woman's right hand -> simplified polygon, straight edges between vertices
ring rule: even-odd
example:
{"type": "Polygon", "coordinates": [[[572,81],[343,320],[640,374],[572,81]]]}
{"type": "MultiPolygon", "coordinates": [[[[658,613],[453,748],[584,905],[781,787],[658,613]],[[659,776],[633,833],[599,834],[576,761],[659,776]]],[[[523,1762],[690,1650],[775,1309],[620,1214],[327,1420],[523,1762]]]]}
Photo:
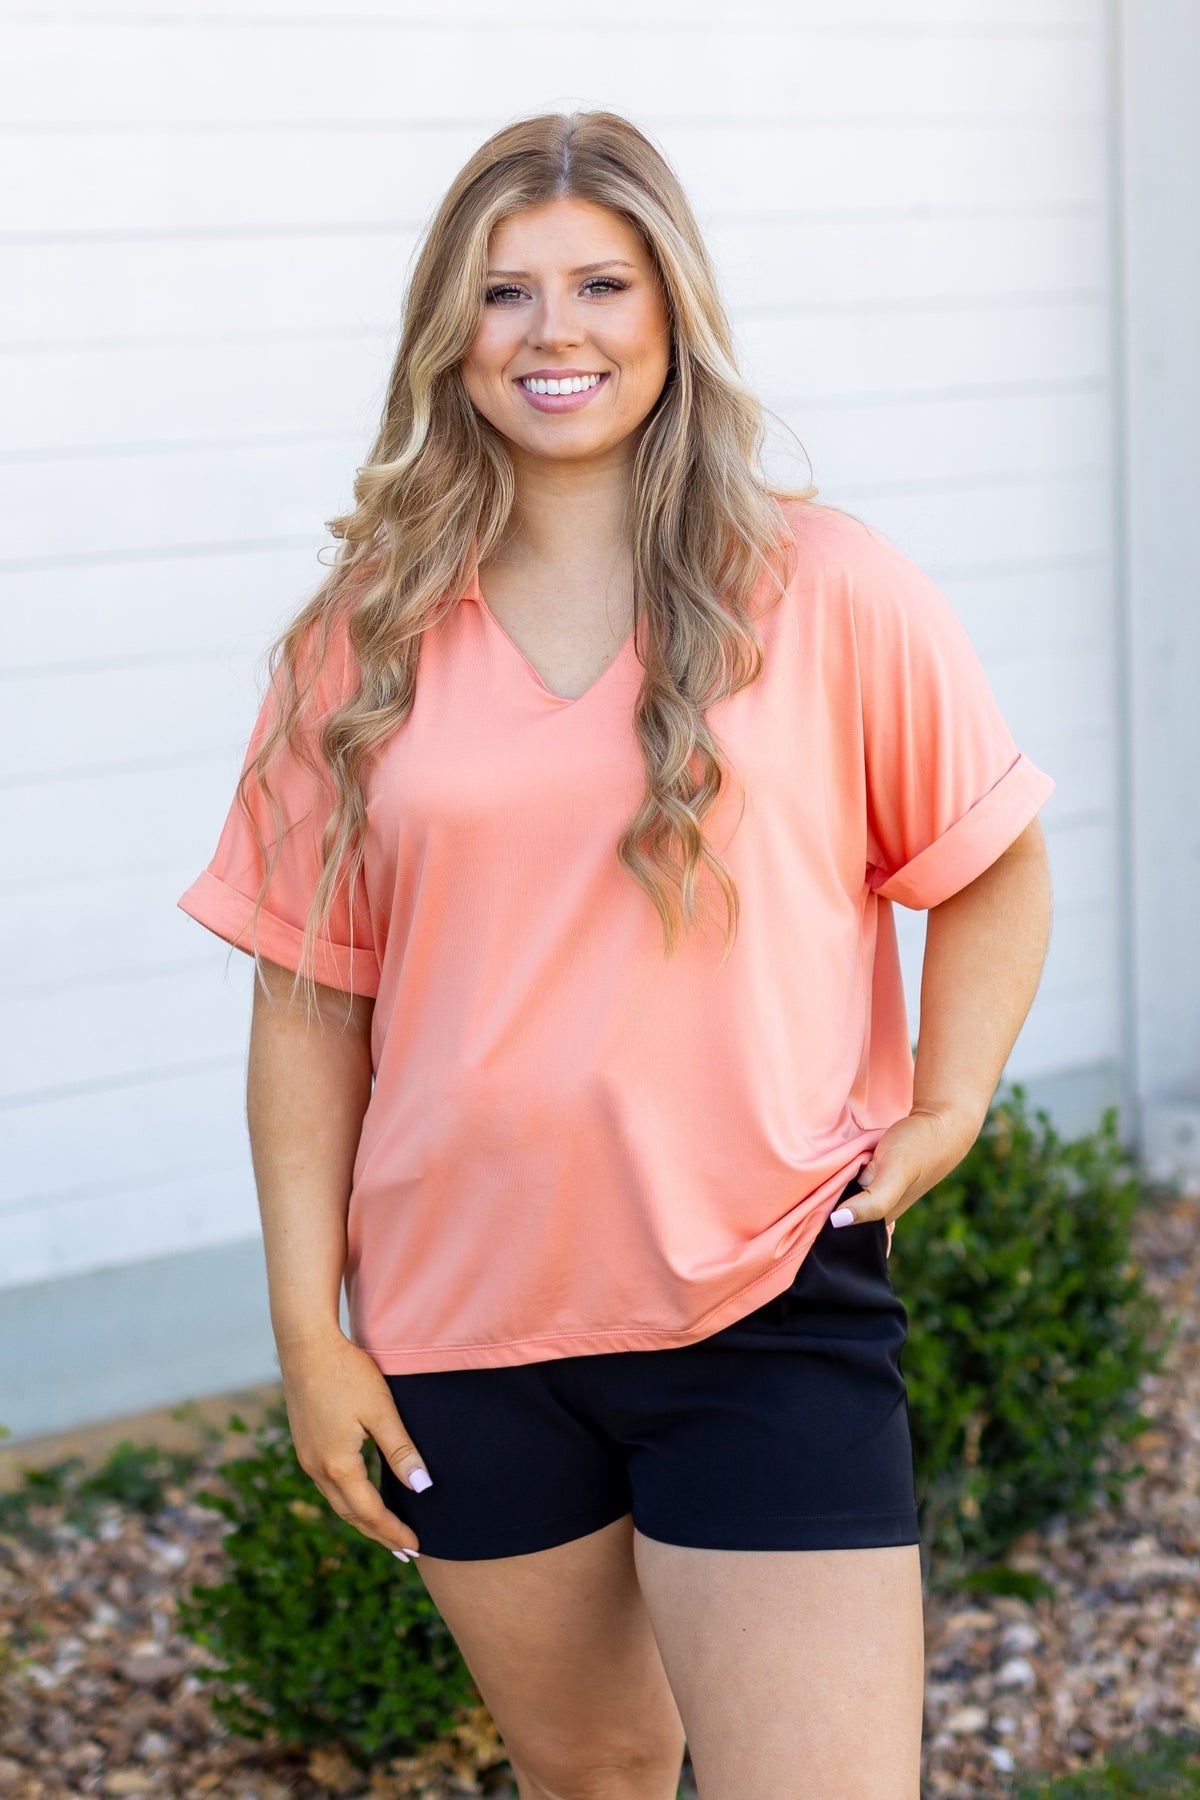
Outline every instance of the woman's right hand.
{"type": "Polygon", "coordinates": [[[423,1467],[421,1456],[406,1433],[385,1378],[370,1355],[338,1331],[279,1351],[288,1420],[298,1460],[334,1511],[364,1535],[394,1551],[417,1552],[420,1543],[410,1528],[387,1508],[368,1475],[361,1450],[368,1435],[396,1475],[411,1487],[410,1474],[423,1467]]]}

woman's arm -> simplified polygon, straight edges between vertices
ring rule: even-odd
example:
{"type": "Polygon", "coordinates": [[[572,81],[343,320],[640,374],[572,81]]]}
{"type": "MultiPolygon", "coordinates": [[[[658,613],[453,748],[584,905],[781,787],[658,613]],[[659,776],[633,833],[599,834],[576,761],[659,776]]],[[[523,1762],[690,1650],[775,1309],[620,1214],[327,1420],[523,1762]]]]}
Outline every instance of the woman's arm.
{"type": "Polygon", "coordinates": [[[922,975],[920,1029],[915,1061],[913,1110],[884,1133],[859,1180],[869,1191],[832,1215],[839,1224],[886,1218],[892,1222],[958,1165],[978,1136],[1008,1058],[1037,991],[1049,939],[1052,900],[1043,828],[1036,817],[1011,846],[974,881],[928,912],[922,975]]]}
{"type": "Polygon", "coordinates": [[[340,1332],[339,1302],[346,1255],[346,1222],[353,1166],[372,1083],[370,1032],[374,1000],[318,986],[320,1020],[307,1027],[302,1003],[289,1000],[292,972],[266,961],[262,968],[270,997],[255,980],[247,1082],[247,1119],[264,1236],[272,1326],[281,1359],[294,1347],[340,1332]]]}
{"type": "MultiPolygon", "coordinates": [[[[393,1552],[419,1553],[414,1532],[389,1510],[367,1474],[361,1448],[369,1434],[398,1477],[410,1486],[423,1461],[395,1407],[387,1382],[369,1353],[349,1341],[340,1328],[339,1303],[347,1250],[346,1224],[354,1163],[373,1078],[370,1037],[374,1000],[318,985],[319,1017],[308,1025],[302,1002],[290,1000],[291,973],[277,964],[263,963],[268,994],[255,982],[247,1090],[247,1115],[266,1253],[271,1321],[279,1356],[289,1423],[298,1461],[339,1516],[393,1552]]],[[[428,1485],[428,1477],[417,1474],[416,1486],[428,1485]]]]}

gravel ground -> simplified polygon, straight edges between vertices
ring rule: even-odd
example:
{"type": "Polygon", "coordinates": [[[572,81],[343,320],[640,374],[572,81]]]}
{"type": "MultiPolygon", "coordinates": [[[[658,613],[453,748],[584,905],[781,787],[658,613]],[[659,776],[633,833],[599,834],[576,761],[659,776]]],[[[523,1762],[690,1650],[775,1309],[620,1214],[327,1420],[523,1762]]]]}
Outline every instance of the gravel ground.
{"type": "MultiPolygon", "coordinates": [[[[1014,1544],[1006,1560],[1051,1582],[1055,1596],[1030,1603],[1002,1597],[979,1604],[930,1595],[926,1604],[927,1672],[923,1795],[969,1800],[1010,1793],[1009,1772],[1057,1774],[1098,1764],[1110,1744],[1139,1740],[1148,1729],[1200,1728],[1200,1203],[1185,1199],[1142,1207],[1132,1247],[1161,1306],[1183,1320],[1163,1373],[1144,1382],[1142,1406],[1153,1425],[1124,1454],[1146,1470],[1129,1484],[1118,1507],[1098,1509],[1084,1520],[1058,1520],[1014,1544]]],[[[80,1800],[84,1795],[231,1800],[396,1800],[409,1795],[512,1794],[500,1773],[471,1783],[472,1749],[496,1743],[485,1714],[465,1725],[458,1777],[447,1759],[377,1769],[369,1785],[333,1756],[294,1757],[229,1735],[213,1718],[196,1671],[206,1657],[175,1629],[177,1595],[194,1581],[216,1578],[225,1522],[176,1488],[166,1508],[148,1518],[111,1506],[86,1538],[66,1521],[61,1503],[42,1506],[33,1515],[54,1537],[49,1551],[0,1535],[0,1791],[14,1800],[80,1800]]]]}

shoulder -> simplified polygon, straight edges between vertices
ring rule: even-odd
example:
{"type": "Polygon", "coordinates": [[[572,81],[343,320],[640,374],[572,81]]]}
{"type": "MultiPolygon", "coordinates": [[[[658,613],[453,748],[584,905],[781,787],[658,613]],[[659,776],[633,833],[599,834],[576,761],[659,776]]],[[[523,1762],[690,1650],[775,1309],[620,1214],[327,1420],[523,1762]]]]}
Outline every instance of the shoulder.
{"type": "Polygon", "coordinates": [[[839,615],[856,636],[931,631],[958,634],[957,619],[937,584],[924,569],[878,528],[842,509],[814,503],[780,500],[779,504],[795,545],[794,569],[789,586],[800,601],[821,605],[831,615],[839,615]]]}
{"type": "MultiPolygon", "coordinates": [[[[338,710],[359,691],[362,681],[362,666],[354,647],[352,626],[354,614],[374,578],[375,570],[364,565],[351,572],[323,597],[319,607],[302,621],[293,635],[295,676],[298,688],[307,693],[304,714],[311,722],[338,710]]],[[[277,668],[274,686],[278,685],[279,672],[277,668]]]]}
{"type": "Polygon", "coordinates": [[[776,502],[795,550],[792,580],[800,589],[844,588],[849,596],[858,591],[868,596],[882,580],[885,586],[908,580],[924,581],[928,579],[911,559],[873,525],[851,513],[823,503],[778,497],[776,502]]]}

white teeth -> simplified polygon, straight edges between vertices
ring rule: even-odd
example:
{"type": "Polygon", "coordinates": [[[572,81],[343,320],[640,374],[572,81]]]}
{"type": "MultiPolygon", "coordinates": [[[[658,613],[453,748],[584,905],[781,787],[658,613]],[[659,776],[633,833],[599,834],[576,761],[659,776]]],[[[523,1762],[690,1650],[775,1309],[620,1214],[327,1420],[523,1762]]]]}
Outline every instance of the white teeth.
{"type": "Polygon", "coordinates": [[[598,385],[603,376],[599,375],[568,378],[561,380],[552,378],[531,380],[522,377],[522,384],[528,391],[546,394],[556,394],[578,392],[598,385]]]}

